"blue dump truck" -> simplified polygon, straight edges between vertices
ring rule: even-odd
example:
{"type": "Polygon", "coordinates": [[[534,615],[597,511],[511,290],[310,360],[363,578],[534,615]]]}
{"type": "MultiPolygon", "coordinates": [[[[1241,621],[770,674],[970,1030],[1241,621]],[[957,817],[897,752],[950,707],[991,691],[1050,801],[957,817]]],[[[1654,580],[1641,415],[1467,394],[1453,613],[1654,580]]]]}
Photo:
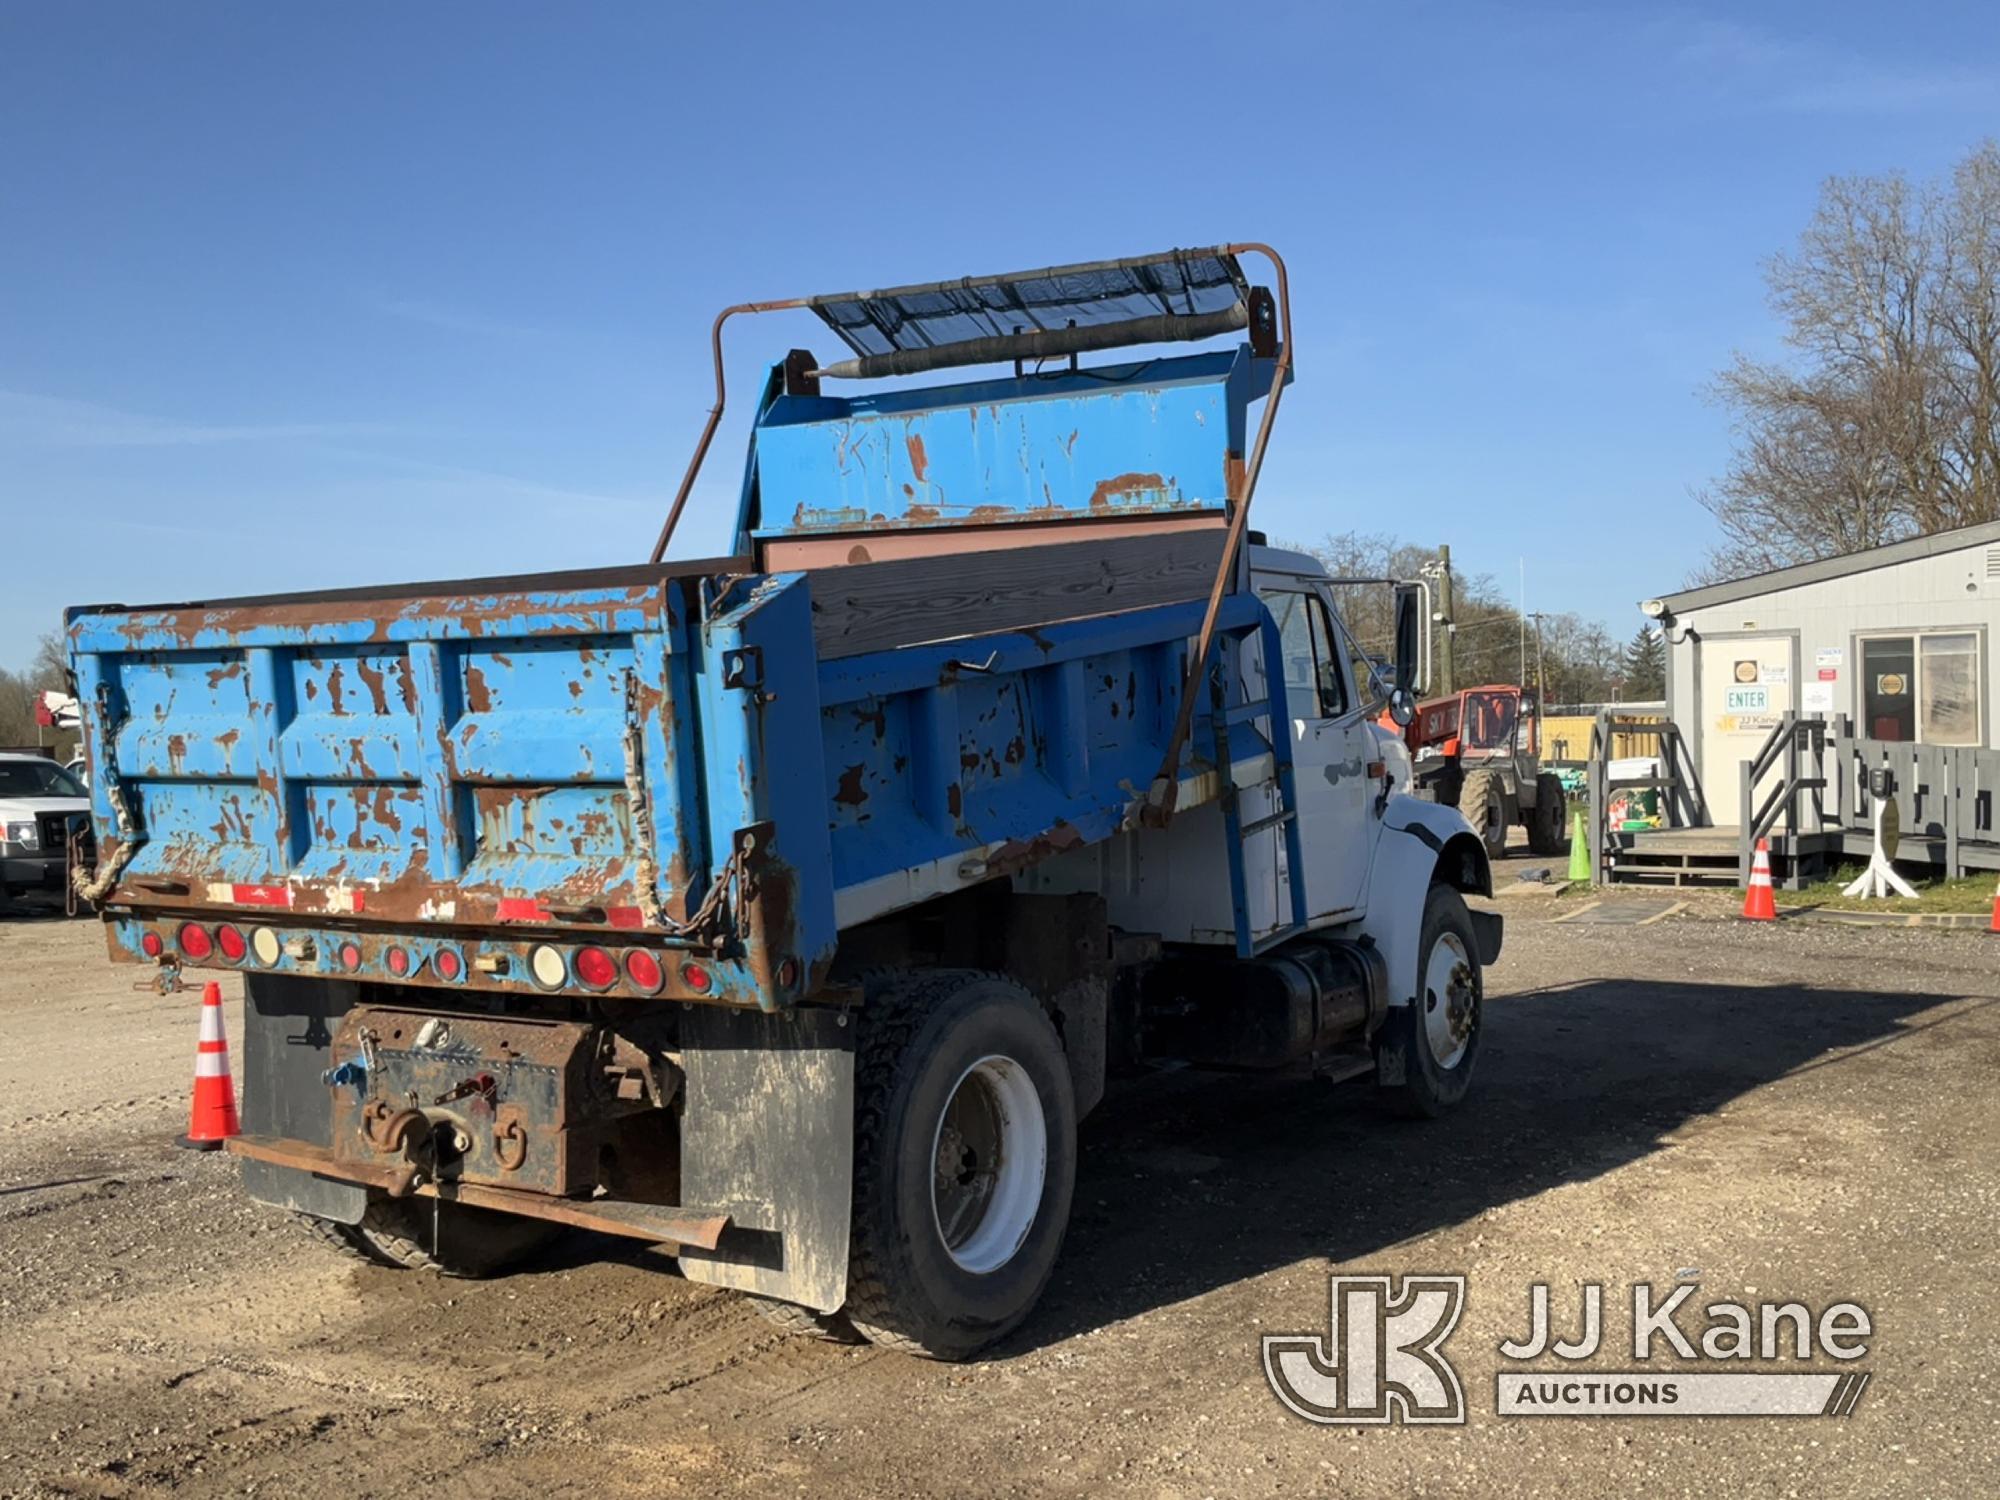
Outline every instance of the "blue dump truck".
{"type": "Polygon", "coordinates": [[[1248,531],[1250,502],[1293,360],[1284,266],[1265,246],[1240,245],[726,309],[713,328],[716,403],[649,563],[597,570],[68,611],[68,640],[87,742],[94,853],[77,852],[74,887],[100,909],[114,960],[152,966],[163,991],[231,969],[245,980],[243,1186],[335,1246],[382,1263],[490,1275],[567,1225],[657,1242],[691,1279],[744,1291],[784,1326],[951,1359],[970,1356],[1025,1320],[1053,1274],[1075,1184],[1079,1121],[1113,1078],[1181,1064],[1372,1079],[1398,1110],[1436,1116],[1464,1095],[1481,1049],[1482,968],[1498,954],[1501,924],[1463,899],[1491,889],[1487,855],[1456,810],[1412,798],[1407,753],[1376,716],[1408,717],[1417,671],[1417,597],[1399,596],[1393,678],[1349,639],[1320,566],[1248,531]],[[755,401],[732,556],[663,560],[724,410],[723,326],[734,317],[791,310],[846,346],[834,363],[796,349],[770,367],[755,401]],[[1245,276],[1253,254],[1274,268],[1270,290],[1245,276]]]}

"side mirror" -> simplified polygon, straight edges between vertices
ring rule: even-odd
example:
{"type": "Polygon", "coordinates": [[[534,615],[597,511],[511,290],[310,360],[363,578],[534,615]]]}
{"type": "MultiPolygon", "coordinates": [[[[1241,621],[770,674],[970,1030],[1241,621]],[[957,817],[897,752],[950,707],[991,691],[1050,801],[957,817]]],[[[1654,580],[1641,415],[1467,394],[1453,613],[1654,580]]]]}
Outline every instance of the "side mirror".
{"type": "Polygon", "coordinates": [[[1532,717],[1537,715],[1539,711],[1536,699],[1530,695],[1524,695],[1521,700],[1520,712],[1523,717],[1532,717]]]}
{"type": "Polygon", "coordinates": [[[1399,728],[1407,727],[1415,718],[1416,707],[1413,695],[1406,689],[1399,686],[1393,689],[1389,696],[1388,707],[1391,718],[1399,728]]]}
{"type": "Polygon", "coordinates": [[[1422,586],[1418,584],[1399,584],[1395,586],[1394,609],[1395,615],[1394,648],[1395,683],[1398,690],[1414,705],[1415,696],[1426,685],[1419,681],[1422,617],[1422,586]]]}

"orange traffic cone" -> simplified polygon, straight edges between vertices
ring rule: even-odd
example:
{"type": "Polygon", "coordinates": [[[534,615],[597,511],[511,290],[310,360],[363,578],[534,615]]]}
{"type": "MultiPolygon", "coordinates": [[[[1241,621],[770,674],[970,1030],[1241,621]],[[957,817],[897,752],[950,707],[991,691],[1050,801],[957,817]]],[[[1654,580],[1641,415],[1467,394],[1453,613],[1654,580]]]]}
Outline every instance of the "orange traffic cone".
{"type": "Polygon", "coordinates": [[[1989,927],[1989,931],[2000,934],[2000,887],[1996,887],[1994,902],[1989,927]]]}
{"type": "Polygon", "coordinates": [[[1770,866],[1768,839],[1760,838],[1757,843],[1742,917],[1749,920],[1776,921],[1776,914],[1770,866]]]}
{"type": "Polygon", "coordinates": [[[226,1139],[241,1133],[230,1070],[219,983],[206,983],[202,996],[199,1036],[189,1131],[179,1144],[194,1150],[218,1150],[226,1139]]]}

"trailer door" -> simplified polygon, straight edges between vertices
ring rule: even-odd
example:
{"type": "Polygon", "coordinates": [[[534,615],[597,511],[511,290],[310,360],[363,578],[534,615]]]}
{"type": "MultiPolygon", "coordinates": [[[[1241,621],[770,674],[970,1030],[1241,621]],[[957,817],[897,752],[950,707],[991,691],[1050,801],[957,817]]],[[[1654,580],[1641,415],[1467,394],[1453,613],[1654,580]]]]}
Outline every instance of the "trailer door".
{"type": "Polygon", "coordinates": [[[1738,821],[1743,762],[1756,756],[1782,717],[1796,702],[1793,680],[1794,637],[1788,634],[1705,637],[1698,645],[1701,776],[1702,789],[1715,822],[1732,825],[1738,821]]]}

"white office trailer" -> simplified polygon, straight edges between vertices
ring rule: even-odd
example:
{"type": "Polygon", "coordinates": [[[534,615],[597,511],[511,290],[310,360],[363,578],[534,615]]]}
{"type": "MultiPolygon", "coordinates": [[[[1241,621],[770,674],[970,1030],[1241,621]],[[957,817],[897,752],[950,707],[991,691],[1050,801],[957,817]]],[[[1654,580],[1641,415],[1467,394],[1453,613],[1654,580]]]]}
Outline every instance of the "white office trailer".
{"type": "Polygon", "coordinates": [[[1765,753],[1787,715],[1824,721],[1823,746],[1826,818],[1799,818],[1800,830],[1837,820],[1851,828],[1868,803],[1851,785],[1866,766],[1892,769],[1912,844],[1905,857],[1934,858],[1958,867],[1989,864],[1980,845],[1991,841],[1996,772],[1993,705],[2000,688],[1993,627],[2000,622],[2000,521],[1919,537],[1852,554],[1708,585],[1646,601],[1641,607],[1663,628],[1668,646],[1668,718],[1677,725],[1715,824],[1738,824],[1745,764],[1765,753]]]}

